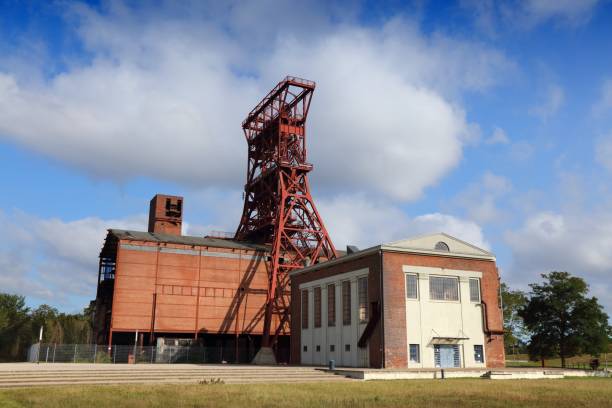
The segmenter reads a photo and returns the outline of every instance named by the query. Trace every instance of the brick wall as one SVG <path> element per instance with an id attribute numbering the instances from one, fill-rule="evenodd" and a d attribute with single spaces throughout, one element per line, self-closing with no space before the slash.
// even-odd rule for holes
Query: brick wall
<path id="1" fill-rule="evenodd" d="M 369 268 L 368 281 L 368 298 L 369 302 L 380 301 L 380 258 L 379 253 L 374 253 L 366 256 L 354 259 L 350 259 L 345 262 L 302 274 L 295 275 L 291 277 L 291 316 L 295 317 L 291 319 L 291 364 L 300 364 L 301 350 L 300 351 L 301 339 L 301 332 L 299 315 L 301 315 L 301 294 L 298 286 L 303 283 L 365 268 Z M 373 332 L 369 340 L 369 359 L 371 367 L 382 367 L 382 337 L 381 320 Z"/>

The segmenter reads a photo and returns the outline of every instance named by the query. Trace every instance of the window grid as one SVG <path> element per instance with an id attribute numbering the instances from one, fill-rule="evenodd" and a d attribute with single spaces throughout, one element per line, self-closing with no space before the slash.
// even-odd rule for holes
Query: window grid
<path id="1" fill-rule="evenodd" d="M 335 327 L 336 323 L 336 307 L 335 284 L 329 284 L 327 287 L 327 314 L 328 314 L 327 318 L 328 326 L 331 327 Z"/>
<path id="2" fill-rule="evenodd" d="M 314 327 L 316 328 L 320 328 L 321 326 L 321 287 L 315 287 L 314 290 Z"/>
<path id="3" fill-rule="evenodd" d="M 301 293 L 301 305 L 302 329 L 308 329 L 309 324 L 308 319 L 308 290 L 303 290 Z"/>
<path id="4" fill-rule="evenodd" d="M 343 325 L 351 325 L 351 285 L 350 281 L 343 281 L 342 284 L 342 294 L 343 316 Z"/>
<path id="5" fill-rule="evenodd" d="M 470 299 L 471 302 L 480 302 L 480 284 L 479 279 L 477 279 L 471 278 L 470 280 L 469 278 Z"/>
<path id="6" fill-rule="evenodd" d="M 430 299 L 435 300 L 459 301 L 458 279 L 455 277 L 442 277 L 430 276 L 429 280 L 430 282 Z"/>
<path id="7" fill-rule="evenodd" d="M 368 305 L 368 277 L 363 277 L 358 279 L 358 289 L 359 311 L 359 319 L 360 323 L 364 323 L 368 321 L 369 316 Z"/>
<path id="8" fill-rule="evenodd" d="M 418 299 L 418 286 L 417 282 L 418 282 L 416 274 L 406 274 L 406 297 L 410 299 Z"/>
<path id="9" fill-rule="evenodd" d="M 420 345 L 418 344 L 410 344 L 410 351 L 409 349 L 410 355 L 410 362 L 413 363 L 420 363 Z"/>
<path id="10" fill-rule="evenodd" d="M 481 345 L 474 345 L 474 358 L 475 362 L 480 363 L 484 363 L 484 357 L 483 346 Z"/>

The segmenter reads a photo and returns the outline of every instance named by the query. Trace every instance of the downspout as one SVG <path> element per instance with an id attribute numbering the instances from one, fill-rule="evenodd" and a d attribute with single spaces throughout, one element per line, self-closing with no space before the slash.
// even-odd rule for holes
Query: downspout
<path id="1" fill-rule="evenodd" d="M 380 290 L 379 294 L 380 300 L 380 306 L 381 326 L 380 324 L 381 332 L 381 360 L 382 368 L 385 368 L 385 340 L 384 331 L 385 327 L 384 312 L 384 298 L 383 275 L 383 252 L 381 248 L 379 251 L 380 273 L 379 271 L 380 283 Z"/>
<path id="2" fill-rule="evenodd" d="M 482 312 L 482 316 L 484 332 L 488 334 L 490 336 L 491 334 L 490 330 L 489 332 L 487 317 L 487 307 L 485 302 L 481 300 Z M 489 341 L 491 341 L 490 337 L 489 339 Z"/>

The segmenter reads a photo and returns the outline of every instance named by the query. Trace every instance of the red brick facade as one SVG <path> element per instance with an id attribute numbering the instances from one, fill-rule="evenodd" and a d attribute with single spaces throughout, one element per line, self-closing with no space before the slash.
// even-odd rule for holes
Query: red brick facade
<path id="1" fill-rule="evenodd" d="M 370 368 L 404 368 L 408 366 L 408 351 L 406 333 L 410 328 L 406 326 L 405 274 L 402 267 L 406 265 L 477 271 L 482 273 L 481 286 L 486 341 L 485 348 L 487 367 L 504 367 L 503 323 L 499 300 L 499 276 L 495 262 L 490 260 L 386 251 L 379 250 L 360 257 L 349 257 L 345 261 L 331 262 L 329 266 L 321 265 L 317 269 L 301 274 L 294 274 L 291 280 L 292 296 L 291 311 L 293 316 L 301 316 L 301 306 L 299 284 L 365 268 L 369 268 L 368 297 L 370 302 L 378 301 L 382 308 L 382 318 L 369 339 L 369 356 Z M 300 318 L 293 318 L 291 325 L 291 363 L 300 364 Z"/>

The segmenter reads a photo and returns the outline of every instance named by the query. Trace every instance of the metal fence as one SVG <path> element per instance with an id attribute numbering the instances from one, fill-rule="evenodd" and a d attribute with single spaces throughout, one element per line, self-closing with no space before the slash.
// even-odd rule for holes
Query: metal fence
<path id="1" fill-rule="evenodd" d="M 251 361 L 254 356 L 255 350 L 248 350 L 241 348 L 237 352 L 235 348 L 196 345 L 192 346 L 140 346 L 118 345 L 111 346 L 78 344 L 33 344 L 28 351 L 28 362 L 57 363 L 63 362 L 74 363 L 143 363 L 147 364 L 164 363 L 217 363 L 226 362 L 230 363 Z"/>

